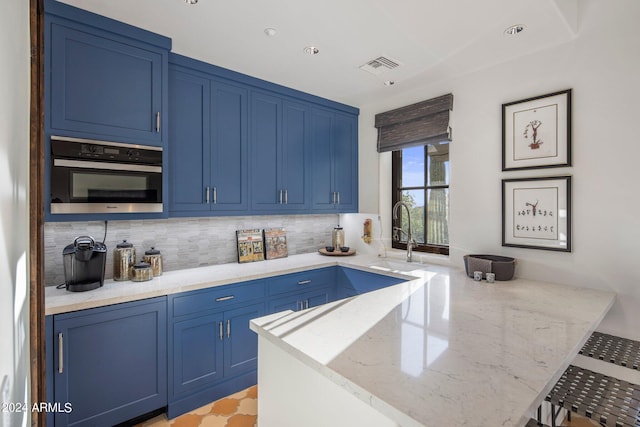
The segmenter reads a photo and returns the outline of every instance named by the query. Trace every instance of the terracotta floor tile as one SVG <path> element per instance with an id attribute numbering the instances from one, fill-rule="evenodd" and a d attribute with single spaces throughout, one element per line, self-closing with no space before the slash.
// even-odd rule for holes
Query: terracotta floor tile
<path id="1" fill-rule="evenodd" d="M 236 412 L 240 401 L 236 399 L 224 398 L 213 403 L 212 407 L 210 412 L 213 414 L 230 415 Z"/>
<path id="2" fill-rule="evenodd" d="M 257 417 L 254 415 L 250 415 L 236 414 L 229 418 L 227 422 L 226 427 L 254 427 L 256 422 Z"/>
<path id="3" fill-rule="evenodd" d="M 203 417 L 199 415 L 195 415 L 190 413 L 177 417 L 171 423 L 171 427 L 199 427 Z"/>
<path id="4" fill-rule="evenodd" d="M 240 414 L 249 415 L 257 415 L 257 399 L 245 398 L 239 402 L 238 409 L 237 407 L 236 413 Z"/>
<path id="5" fill-rule="evenodd" d="M 246 390 L 246 397 L 251 398 L 257 399 L 258 395 L 258 386 L 256 385 L 251 387 Z"/>
<path id="6" fill-rule="evenodd" d="M 226 427 L 229 417 L 221 415 L 208 415 L 203 417 L 201 422 L 200 427 Z"/>

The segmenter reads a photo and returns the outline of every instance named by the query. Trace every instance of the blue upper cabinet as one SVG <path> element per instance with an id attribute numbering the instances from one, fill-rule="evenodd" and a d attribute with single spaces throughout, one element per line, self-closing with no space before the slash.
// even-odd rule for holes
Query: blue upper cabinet
<path id="1" fill-rule="evenodd" d="M 253 92 L 251 100 L 250 150 L 252 178 L 251 177 L 252 211 L 289 212 L 304 212 L 308 207 L 305 169 L 306 170 L 309 134 L 309 107 L 303 103 L 299 103 L 258 92 Z"/>
<path id="2" fill-rule="evenodd" d="M 168 55 L 171 45 L 170 39 L 54 1 L 46 1 L 46 25 L 45 48 L 47 65 L 46 81 L 49 97 L 46 110 L 47 131 L 52 134 L 162 146 L 166 138 L 167 76 Z"/>
<path id="3" fill-rule="evenodd" d="M 311 114 L 311 164 L 310 168 L 312 195 L 312 211 L 358 212 L 358 162 L 357 115 L 319 108 L 313 108 Z"/>
<path id="4" fill-rule="evenodd" d="M 169 144 L 171 153 L 169 167 L 169 176 L 170 193 L 169 212 L 180 211 L 196 212 L 210 210 L 210 206 L 207 202 L 206 188 L 209 182 L 210 174 L 210 96 L 211 87 L 210 80 L 182 70 L 178 67 L 171 65 L 169 72 L 169 116 L 170 120 L 169 133 Z"/>
<path id="5" fill-rule="evenodd" d="M 206 65 L 177 55 L 171 55 L 169 79 L 170 85 L 169 107 L 170 195 L 169 209 L 172 216 L 192 216 L 196 211 L 206 215 L 221 214 L 238 214 L 248 211 L 247 185 L 248 155 L 248 92 L 246 88 L 214 77 L 206 72 Z"/>
<path id="6" fill-rule="evenodd" d="M 248 207 L 248 90 L 240 85 L 219 81 L 213 81 L 212 85 L 211 148 L 211 179 L 209 187 L 209 200 L 213 211 L 224 213 L 245 213 Z"/>

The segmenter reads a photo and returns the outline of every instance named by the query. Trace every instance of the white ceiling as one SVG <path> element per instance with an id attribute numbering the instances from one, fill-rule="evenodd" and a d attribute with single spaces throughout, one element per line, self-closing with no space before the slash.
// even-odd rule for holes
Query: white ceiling
<path id="1" fill-rule="evenodd" d="M 577 34 L 578 0 L 322 0 L 313 2 L 306 0 L 200 0 L 193 6 L 181 0 L 60 0 L 66 3 L 170 37 L 174 52 L 269 81 L 358 107 L 386 96 L 393 95 L 455 75 L 473 71 L 572 40 Z M 376 76 L 359 69 L 361 65 L 380 56 L 385 56 L 401 63 L 399 67 Z M 525 24 L 526 30 L 516 36 L 506 36 L 503 31 L 512 24 Z M 306 55 L 302 50 L 309 45 L 319 47 L 320 53 L 314 56 Z M 276 29 L 278 34 L 270 38 L 263 31 L 269 27 Z M 392 87 L 383 85 L 386 80 L 396 81 Z M 531 63 L 532 67 L 544 68 L 544 64 Z"/>

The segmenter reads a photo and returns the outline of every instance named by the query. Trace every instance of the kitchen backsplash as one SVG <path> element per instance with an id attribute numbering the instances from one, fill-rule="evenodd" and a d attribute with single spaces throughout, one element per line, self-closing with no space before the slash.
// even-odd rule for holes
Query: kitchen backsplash
<path id="1" fill-rule="evenodd" d="M 320 215 L 262 216 L 199 218 L 179 218 L 160 220 L 109 221 L 105 243 L 108 250 L 105 278 L 110 280 L 113 276 L 113 250 L 119 242 L 125 239 L 134 245 L 138 260 L 152 246 L 159 250 L 163 257 L 163 270 L 168 271 L 210 265 L 237 262 L 237 251 L 235 230 L 239 229 L 285 227 L 287 234 L 288 253 L 291 255 L 314 252 L 331 243 L 331 233 L 340 218 L 337 214 Z M 62 255 L 64 247 L 72 243 L 77 236 L 90 235 L 97 241 L 102 241 L 105 230 L 104 221 L 90 222 L 50 222 L 45 224 L 45 286 L 59 285 L 64 282 Z"/>

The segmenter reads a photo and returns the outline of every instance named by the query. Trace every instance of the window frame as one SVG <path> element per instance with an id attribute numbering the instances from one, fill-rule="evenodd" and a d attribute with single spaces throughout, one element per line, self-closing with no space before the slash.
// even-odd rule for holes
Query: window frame
<path id="1" fill-rule="evenodd" d="M 425 192 L 424 220 L 424 230 L 428 230 L 427 224 L 428 222 L 428 211 L 427 194 L 428 190 L 439 189 L 446 189 L 450 191 L 450 184 L 444 185 L 427 185 L 427 181 L 428 171 L 426 170 L 428 163 L 428 145 L 423 145 L 425 172 L 424 179 L 425 181 L 423 186 L 418 186 L 402 187 L 402 149 L 392 151 L 392 209 L 399 200 L 402 200 L 402 192 L 406 190 L 422 190 Z M 449 256 L 449 245 L 420 244 L 416 243 L 412 249 L 415 251 Z M 393 240 L 392 236 L 392 248 L 406 250 L 407 244 Z M 396 226 L 392 216 L 391 221 L 391 231 Z M 424 240 L 428 240 L 426 235 Z"/>

